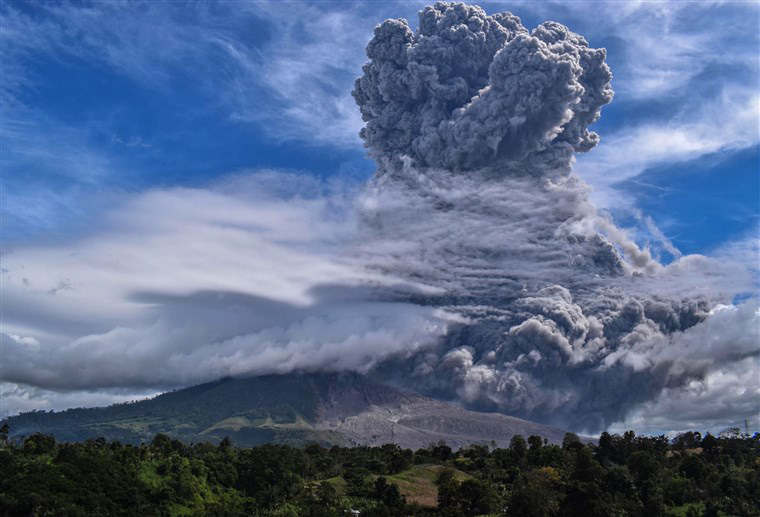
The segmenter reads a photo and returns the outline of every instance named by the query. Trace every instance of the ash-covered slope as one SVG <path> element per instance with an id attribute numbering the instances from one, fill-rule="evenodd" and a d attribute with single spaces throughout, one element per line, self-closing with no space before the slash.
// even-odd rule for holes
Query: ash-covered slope
<path id="1" fill-rule="evenodd" d="M 62 440 L 83 440 L 100 436 L 133 443 L 150 440 L 154 434 L 161 432 L 188 442 L 215 441 L 229 435 L 239 445 L 250 446 L 269 442 L 299 444 L 314 442 L 343 445 L 376 445 L 391 443 L 410 448 L 419 448 L 441 440 L 456 448 L 475 443 L 496 443 L 504 447 L 515 434 L 543 436 L 553 443 L 561 441 L 565 431 L 500 414 L 472 412 L 455 406 L 376 383 L 356 374 L 291 374 L 235 379 L 229 378 L 161 395 L 152 399 L 102 408 L 76 409 L 56 413 L 34 412 L 12 417 L 8 420 L 12 437 L 38 432 L 50 433 Z"/>

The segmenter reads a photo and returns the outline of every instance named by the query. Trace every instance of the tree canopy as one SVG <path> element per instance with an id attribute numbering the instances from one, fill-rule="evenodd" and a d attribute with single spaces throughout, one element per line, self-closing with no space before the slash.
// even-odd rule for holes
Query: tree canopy
<path id="1" fill-rule="evenodd" d="M 629 431 L 621 436 L 603 433 L 596 444 L 588 444 L 569 432 L 561 446 L 548 444 L 538 436 L 515 436 L 507 449 L 478 444 L 455 452 L 443 442 L 413 452 L 391 444 L 378 447 L 342 447 L 266 445 L 239 449 L 229 440 L 189 445 L 164 434 L 157 434 L 150 443 L 135 446 L 98 438 L 79 443 L 60 443 L 49 435 L 35 434 L 22 439 L 4 440 L 0 449 L 0 515 L 150 515 L 371 516 L 430 515 L 457 516 L 496 515 L 535 516 L 663 516 L 760 515 L 760 437 L 687 433 L 674 438 L 637 436 Z"/>

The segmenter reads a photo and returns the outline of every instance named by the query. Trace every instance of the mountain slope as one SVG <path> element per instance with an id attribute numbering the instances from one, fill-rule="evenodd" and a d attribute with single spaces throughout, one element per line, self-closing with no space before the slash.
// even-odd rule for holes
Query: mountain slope
<path id="1" fill-rule="evenodd" d="M 100 436 L 129 443 L 138 443 L 149 440 L 157 433 L 165 433 L 187 442 L 216 441 L 227 435 L 238 445 L 249 446 L 270 442 L 296 444 L 315 442 L 340 445 L 376 445 L 392 443 L 411 448 L 419 448 L 441 440 L 455 448 L 474 443 L 491 443 L 506 446 L 513 435 L 538 435 L 559 443 L 565 434 L 562 430 L 499 414 L 468 411 L 452 405 L 378 384 L 356 374 L 290 374 L 221 380 L 163 394 L 152 399 L 102 408 L 74 409 L 56 413 L 36 412 L 22 414 L 8 419 L 12 437 L 39 432 L 52 433 L 60 440 L 76 441 Z"/>

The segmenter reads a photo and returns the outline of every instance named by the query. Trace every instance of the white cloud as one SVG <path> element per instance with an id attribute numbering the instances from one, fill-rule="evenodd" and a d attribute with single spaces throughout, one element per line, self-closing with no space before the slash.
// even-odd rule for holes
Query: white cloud
<path id="1" fill-rule="evenodd" d="M 759 143 L 758 123 L 760 115 L 760 96 L 755 90 L 742 89 L 730 92 L 725 91 L 718 98 L 704 103 L 683 119 L 636 125 L 627 125 L 622 129 L 605 137 L 594 152 L 578 156 L 577 172 L 595 188 L 594 200 L 598 206 L 613 206 L 617 208 L 630 202 L 632 198 L 615 189 L 617 184 L 638 175 L 651 167 L 693 160 L 708 154 L 733 151 L 748 148 Z"/>
<path id="2" fill-rule="evenodd" d="M 21 245 L 3 255 L 3 381 L 49 389 L 120 389 L 132 392 L 201 382 L 232 374 L 282 372 L 303 369 L 365 370 L 388 355 L 408 353 L 431 344 L 445 332 L 451 316 L 439 309 L 373 300 L 372 289 L 399 282 L 367 271 L 341 254 L 353 235 L 355 184 L 322 181 L 308 176 L 263 171 L 230 178 L 207 189 L 177 188 L 151 191 L 136 196 L 109 212 L 99 231 L 65 245 Z M 26 394 L 5 399 L 6 412 L 33 406 Z"/>
<path id="3" fill-rule="evenodd" d="M 333 216 L 333 212 L 350 213 L 350 199 L 339 191 L 331 199 L 314 192 L 299 197 L 298 189 L 323 189 L 318 181 L 294 174 L 275 175 L 264 172 L 249 177 L 231 180 L 212 189 L 171 189 L 150 191 L 132 198 L 114 208 L 106 217 L 105 228 L 75 242 L 57 246 L 30 246 L 10 250 L 3 256 L 3 293 L 6 300 L 33 299 L 39 314 L 76 321 L 84 311 L 91 317 L 125 318 L 138 312 L 141 304 L 127 299 L 133 292 L 159 292 L 180 296 L 202 290 L 230 291 L 272 297 L 284 302 L 300 304 L 309 302 L 308 291 L 314 284 L 347 281 L 356 276 L 349 268 L 336 263 L 325 256 L 327 247 L 338 245 L 350 232 L 351 223 Z M 294 191 L 287 203 L 266 191 L 278 187 Z M 50 294 L 65 278 L 71 289 Z M 273 186 L 265 186 L 268 178 Z"/>
<path id="4" fill-rule="evenodd" d="M 760 384 L 758 380 L 760 361 L 757 357 L 749 357 L 728 367 L 719 368 L 709 374 L 702 380 L 693 380 L 687 387 L 678 389 L 666 389 L 658 398 L 635 409 L 622 421 L 611 427 L 608 431 L 621 433 L 630 429 L 634 429 L 641 434 L 667 434 L 671 435 L 690 430 L 710 431 L 714 433 L 728 427 L 738 427 L 744 430 L 744 419 L 748 420 L 750 432 L 760 431 Z"/>
<path id="5" fill-rule="evenodd" d="M 204 109 L 220 107 L 233 119 L 257 123 L 272 136 L 335 146 L 361 147 L 358 136 L 361 120 L 350 92 L 364 60 L 364 45 L 371 35 L 375 17 L 362 16 L 359 6 L 326 7 L 321 4 L 283 4 L 276 2 L 252 2 L 221 5 L 214 9 L 202 4 L 179 7 L 173 4 L 159 3 L 132 4 L 112 3 L 87 6 L 66 4 L 37 6 L 37 16 L 31 16 L 10 5 L 5 8 L 2 34 L 4 50 L 4 76 L 2 82 L 5 110 L 21 104 L 24 91 L 34 87 L 39 78 L 30 71 L 28 63 L 42 57 L 61 63 L 78 59 L 107 68 L 149 89 L 167 94 L 175 88 L 179 76 L 189 75 L 185 87 L 203 92 L 208 100 Z"/>
<path id="6" fill-rule="evenodd" d="M 760 371 L 760 310 L 755 302 L 747 302 L 738 307 L 724 306 L 717 307 L 705 321 L 679 335 L 652 360 L 670 364 L 673 371 L 680 372 L 693 368 L 704 369 L 708 372 L 703 378 L 695 378 L 682 388 L 668 387 L 658 397 L 637 407 L 622 421 L 613 426 L 613 430 L 636 429 L 642 432 L 681 432 L 687 430 L 718 430 L 739 425 L 747 417 L 754 430 L 760 426 L 760 383 L 757 376 Z"/>
<path id="7" fill-rule="evenodd" d="M 524 13 L 544 19 L 556 19 L 585 36 L 596 47 L 601 39 L 610 39 L 623 44 L 612 49 L 618 55 L 610 56 L 615 65 L 613 70 L 617 102 L 657 100 L 667 96 L 674 103 L 679 98 L 703 97 L 688 85 L 702 76 L 715 64 L 736 66 L 757 74 L 757 49 L 759 41 L 756 28 L 759 9 L 757 4 L 745 2 L 660 2 L 638 1 L 608 2 L 526 2 L 488 3 L 489 11 L 509 9 L 517 14 Z M 721 76 L 720 81 L 724 84 L 743 85 L 739 77 Z"/>
<path id="8" fill-rule="evenodd" d="M 622 119 L 614 131 L 606 130 L 601 133 L 601 143 L 593 152 L 579 155 L 575 169 L 594 189 L 592 200 L 600 207 L 635 209 L 635 199 L 618 183 L 635 177 L 649 168 L 694 160 L 712 153 L 729 153 L 756 145 L 760 142 L 760 99 L 756 86 L 760 78 L 760 63 L 757 59 L 760 46 L 757 24 L 760 8 L 757 3 L 737 2 L 525 2 L 513 3 L 487 3 L 489 13 L 508 9 L 524 18 L 553 19 L 565 24 L 588 39 L 591 46 L 601 46 L 605 40 L 609 42 L 608 57 L 613 72 L 614 106 L 602 110 L 602 117 L 613 108 Z"/>
<path id="9" fill-rule="evenodd" d="M 144 399 L 159 394 L 153 390 L 130 391 L 126 390 L 69 391 L 59 392 L 30 386 L 2 382 L 0 386 L 0 418 L 27 411 L 58 411 L 78 407 L 100 407 L 118 403 Z"/>
<path id="10" fill-rule="evenodd" d="M 358 134 L 363 122 L 350 92 L 365 60 L 363 42 L 369 41 L 374 23 L 367 17 L 362 18 L 359 7 L 345 4 L 339 9 L 323 9 L 321 4 L 301 4 L 294 13 L 292 4 L 265 3 L 258 5 L 272 24 L 272 38 L 261 51 L 265 58 L 253 60 L 251 55 L 229 46 L 229 54 L 248 75 L 247 80 L 257 82 L 276 98 L 277 103 L 269 107 L 264 105 L 254 96 L 246 95 L 245 86 L 235 102 L 239 108 L 233 116 L 241 119 L 264 121 L 266 127 L 277 137 L 306 139 L 325 145 L 359 147 L 360 143 Z"/>

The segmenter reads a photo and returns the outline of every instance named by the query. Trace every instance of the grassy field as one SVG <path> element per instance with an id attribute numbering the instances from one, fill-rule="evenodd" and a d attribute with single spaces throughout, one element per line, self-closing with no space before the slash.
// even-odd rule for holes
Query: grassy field
<path id="1" fill-rule="evenodd" d="M 427 507 L 437 507 L 437 488 L 434 483 L 438 474 L 444 467 L 440 465 L 416 465 L 411 468 L 397 474 L 384 476 L 389 482 L 398 485 L 400 491 L 406 498 L 408 503 L 412 503 Z M 340 475 L 323 481 L 330 482 L 339 494 L 345 494 L 346 482 Z M 458 470 L 454 470 L 454 479 L 459 481 L 470 479 L 470 475 Z M 380 476 L 372 476 L 373 481 Z"/>
<path id="2" fill-rule="evenodd" d="M 389 482 L 397 484 L 403 495 L 406 496 L 408 502 L 418 504 L 422 506 L 433 507 L 437 506 L 437 488 L 435 485 L 435 481 L 438 474 L 444 467 L 440 465 L 419 465 L 398 474 L 386 476 Z M 454 479 L 460 481 L 471 478 L 471 476 L 458 470 L 454 470 Z"/>

